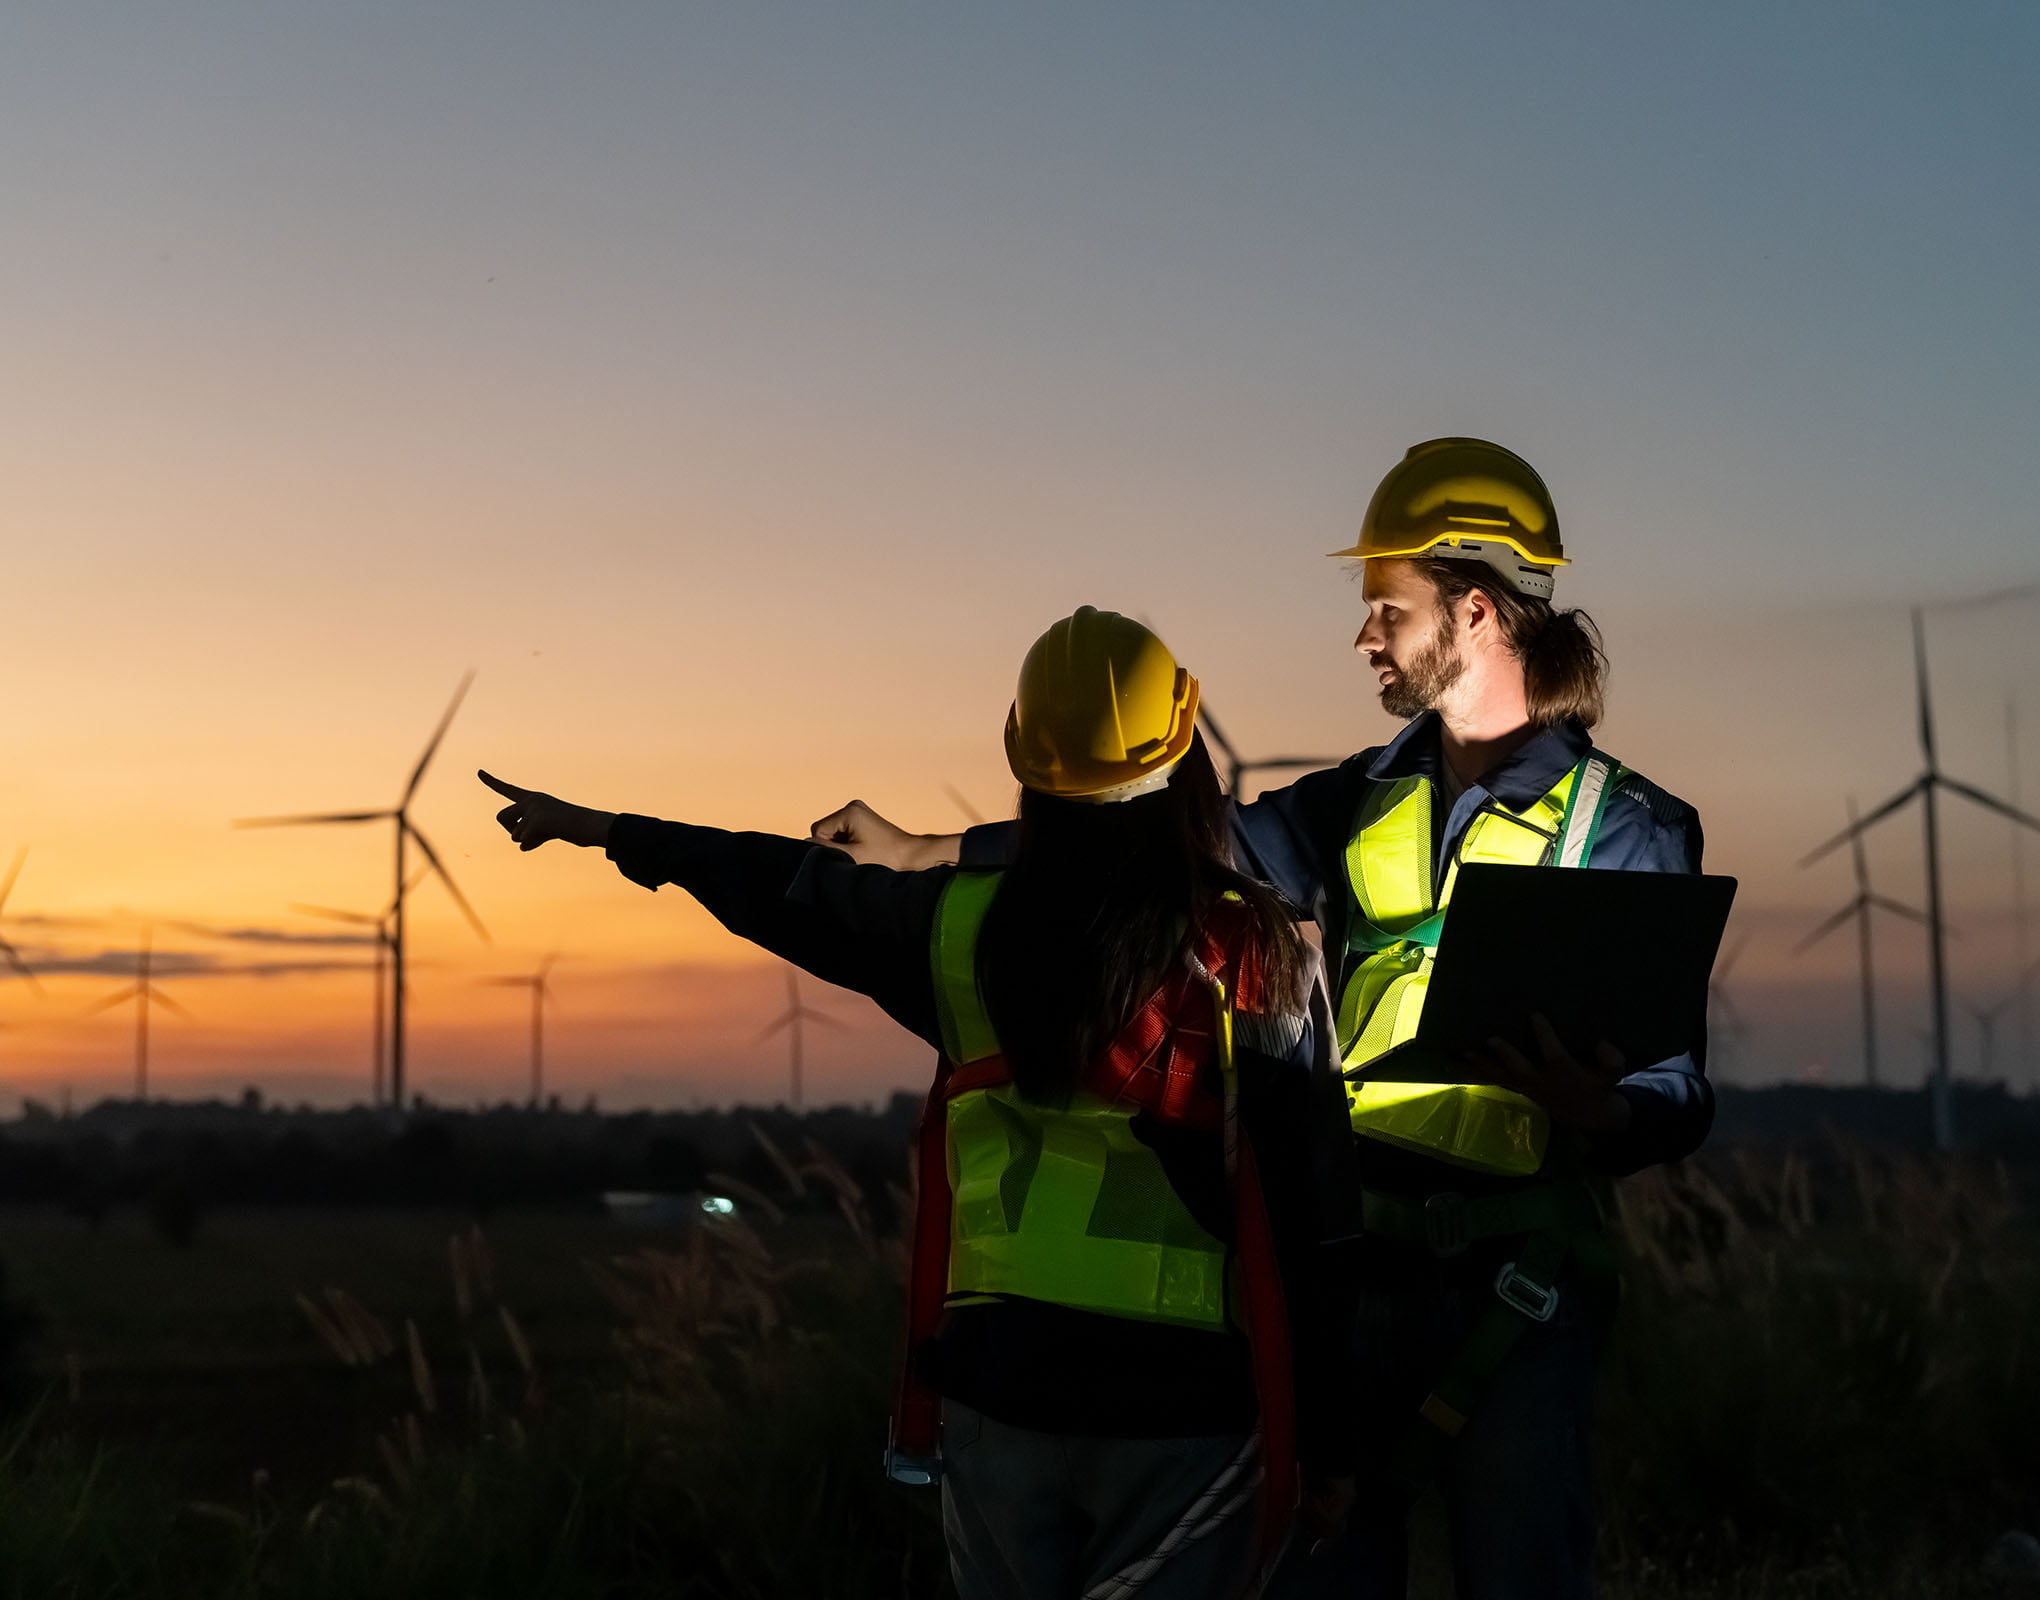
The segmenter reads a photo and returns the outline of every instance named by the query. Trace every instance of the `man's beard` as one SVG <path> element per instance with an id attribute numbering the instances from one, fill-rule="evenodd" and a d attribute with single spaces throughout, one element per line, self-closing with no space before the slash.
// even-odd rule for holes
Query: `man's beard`
<path id="1" fill-rule="evenodd" d="M 1383 709 L 1396 718 L 1412 718 L 1434 706 L 1438 700 L 1463 674 L 1465 663 L 1449 637 L 1441 633 L 1411 654 L 1408 660 L 1394 663 L 1396 677 L 1382 689 L 1380 698 Z"/>

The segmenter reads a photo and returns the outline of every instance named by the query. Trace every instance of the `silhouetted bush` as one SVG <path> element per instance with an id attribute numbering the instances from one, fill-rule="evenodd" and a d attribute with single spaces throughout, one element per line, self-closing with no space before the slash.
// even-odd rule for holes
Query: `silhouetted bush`
<path id="1" fill-rule="evenodd" d="M 151 1228 L 162 1241 L 176 1248 L 187 1248 L 194 1242 L 200 1218 L 201 1208 L 196 1186 L 188 1174 L 178 1171 L 161 1177 L 149 1191 L 144 1208 Z"/>

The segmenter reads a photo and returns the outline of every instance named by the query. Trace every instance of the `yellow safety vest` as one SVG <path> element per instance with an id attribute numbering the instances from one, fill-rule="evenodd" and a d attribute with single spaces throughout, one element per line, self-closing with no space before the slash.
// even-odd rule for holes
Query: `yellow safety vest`
<path id="1" fill-rule="evenodd" d="M 1345 854 L 1348 897 L 1345 972 L 1336 1021 L 1345 1066 L 1360 1067 L 1416 1034 L 1441 929 L 1461 864 L 1584 866 L 1624 768 L 1593 751 L 1551 790 L 1519 813 L 1490 800 L 1469 824 L 1433 893 L 1433 782 L 1423 775 L 1372 782 L 1360 804 Z M 1543 1110 L 1526 1097 L 1496 1086 L 1349 1082 L 1350 1119 L 1356 1133 L 1469 1169 L 1508 1177 L 1532 1175 L 1543 1163 L 1550 1125 Z"/>
<path id="2" fill-rule="evenodd" d="M 953 1200 L 948 1276 L 949 1303 L 997 1295 L 1013 1295 L 1123 1317 L 1211 1329 L 1228 1325 L 1227 1246 L 1200 1227 L 1174 1190 L 1156 1155 L 1130 1128 L 1134 1110 L 1079 1091 L 1063 1109 L 1032 1104 L 1007 1081 L 954 1094 L 945 1111 L 948 1172 Z M 932 941 L 936 1000 L 946 1055 L 959 1069 L 1001 1054 L 976 982 L 976 942 L 1001 877 L 998 873 L 958 872 L 942 893 Z"/>

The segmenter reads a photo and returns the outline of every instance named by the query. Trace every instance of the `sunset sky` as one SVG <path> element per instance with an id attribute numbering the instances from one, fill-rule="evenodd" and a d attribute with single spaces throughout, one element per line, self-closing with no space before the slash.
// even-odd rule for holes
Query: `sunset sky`
<path id="1" fill-rule="evenodd" d="M 1552 484 L 1571 555 L 1558 595 L 1602 622 L 1616 666 L 1604 746 L 1701 810 L 1710 869 L 1742 878 L 1731 989 L 1749 1028 L 1715 1067 L 1728 1080 L 1857 1075 L 1853 947 L 1792 948 L 1849 891 L 1846 856 L 1801 873 L 1797 856 L 1917 772 L 1906 607 L 1925 602 L 1947 769 L 2040 805 L 2040 598 L 1955 603 L 2040 579 L 2040 12 L 2028 5 L 1024 5 L 108 4 L 23 0 L 0 26 L 0 540 L 0 866 L 30 849 L 0 928 L 45 979 L 0 981 L 0 1103 L 121 1091 L 130 1077 L 132 1013 L 81 1014 L 124 982 L 142 923 L 155 923 L 165 989 L 194 1014 L 156 1027 L 155 1088 L 343 1103 L 368 1083 L 368 950 L 290 902 L 375 910 L 388 893 L 388 826 L 236 832 L 233 817 L 390 805 L 463 672 L 477 676 L 415 809 L 495 939 L 482 946 L 434 884 L 414 899 L 412 1086 L 449 1102 L 523 1092 L 524 996 L 482 983 L 558 952 L 551 1080 L 570 1099 L 673 1105 L 779 1095 L 784 1043 L 753 1041 L 783 999 L 781 972 L 674 890 L 645 894 L 592 852 L 511 847 L 474 768 L 604 807 L 793 833 L 853 794 L 927 829 L 1011 806 L 999 735 L 1020 654 L 1047 622 L 1085 602 L 1149 617 L 1242 744 L 1348 753 L 1392 734 L 1350 652 L 1362 607 L 1336 563 L 1379 476 L 1416 440 L 1473 433 L 1520 450 Z M 1995 1005 L 2016 972 L 2009 828 L 1955 801 L 1946 820 L 1957 1004 Z M 813 986 L 809 998 L 851 1026 L 812 1039 L 811 1096 L 862 1100 L 925 1081 L 929 1054 L 859 999 Z M 1886 924 L 1883 1046 L 1895 1079 L 1920 1075 L 1921 940 Z M 1919 823 L 1909 812 L 1876 836 L 1879 888 L 1920 897 Z M 2017 702 L 2025 772 L 2006 770 L 2007 698 Z M 1976 1071 L 1981 1038 L 1963 1010 L 1956 1064 Z M 1996 1030 L 2000 1071 L 2019 1036 L 2012 1009 Z"/>

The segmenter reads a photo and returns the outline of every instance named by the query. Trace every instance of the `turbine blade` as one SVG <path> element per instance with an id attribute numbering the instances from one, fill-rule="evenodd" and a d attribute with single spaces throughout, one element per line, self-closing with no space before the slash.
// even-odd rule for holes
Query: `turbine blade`
<path id="1" fill-rule="evenodd" d="M 783 1030 L 791 1026 L 796 1019 L 794 1014 L 790 1012 L 781 1016 L 758 1033 L 751 1042 L 754 1044 L 761 1043 Z"/>
<path id="2" fill-rule="evenodd" d="M 428 767 L 475 676 L 472 668 L 462 679 L 432 736 L 411 775 L 403 793 L 399 808 L 407 807 L 419 786 Z"/>
<path id="3" fill-rule="evenodd" d="M 29 851 L 25 846 L 18 849 L 4 882 L 0 882 L 0 909 L 4 909 L 5 904 L 13 888 Z"/>
<path id="4" fill-rule="evenodd" d="M 1799 941 L 1794 948 L 1795 955 L 1803 952 L 1837 929 L 1845 925 L 1860 912 L 1865 902 L 1860 897 L 1832 915 Z"/>
<path id="5" fill-rule="evenodd" d="M 1921 793 L 1930 779 L 1925 774 L 1899 793 L 1854 822 L 1801 859 L 1797 864 L 1803 868 L 1810 865 L 1903 806 Z"/>
<path id="6" fill-rule="evenodd" d="M 380 919 L 368 914 L 290 901 L 289 908 L 303 914 L 360 925 L 373 926 L 378 924 Z"/>
<path id="7" fill-rule="evenodd" d="M 441 879 L 463 914 L 484 943 L 493 942 L 485 927 L 454 881 L 435 851 L 421 831 L 405 819 L 401 825 L 424 854 L 432 869 Z"/>
<path id="8" fill-rule="evenodd" d="M 352 824 L 387 819 L 397 814 L 392 810 L 385 809 L 376 811 L 320 814 L 303 814 L 235 819 L 231 825 L 236 828 L 253 828 L 319 824 Z"/>
<path id="9" fill-rule="evenodd" d="M 1307 768 L 1314 770 L 1337 766 L 1345 758 L 1282 756 L 1240 763 L 1241 772 L 1283 769 Z"/>
<path id="10" fill-rule="evenodd" d="M 1931 920 L 1925 913 L 1881 894 L 1870 894 L 1867 898 L 1870 905 L 1923 925 L 1928 925 Z"/>
<path id="11" fill-rule="evenodd" d="M 973 825 L 982 825 L 986 819 L 970 804 L 968 799 L 955 785 L 945 782 L 942 787 L 951 800 Z M 0 894 L 0 900 L 4 900 L 4 894 Z"/>
<path id="12" fill-rule="evenodd" d="M 132 984 L 111 996 L 89 1006 L 78 1014 L 82 1017 L 90 1016 L 109 1009 L 133 999 L 141 990 L 140 984 Z"/>
<path id="13" fill-rule="evenodd" d="M 175 1014 L 190 1021 L 192 1013 L 173 998 L 151 985 L 146 992 L 148 999 L 168 1009 Z"/>
<path id="14" fill-rule="evenodd" d="M 1980 790 L 1959 781 L 1943 777 L 1939 781 L 1948 788 L 1977 804 L 2029 829 L 2040 831 L 2040 820 Z"/>
<path id="15" fill-rule="evenodd" d="M 841 1029 L 846 1029 L 850 1025 L 829 1014 L 806 1008 L 801 1008 L 800 1015 L 810 1021 L 818 1022 L 824 1025 Z"/>
<path id="16" fill-rule="evenodd" d="M 1929 773 L 1937 768 L 1922 608 L 1915 606 L 1912 611 L 1918 713 L 1921 743 Z"/>
<path id="17" fill-rule="evenodd" d="M 1200 698 L 1197 719 L 1211 739 L 1232 764 L 1245 768 L 1234 747 L 1212 714 L 1208 702 Z"/>
<path id="18" fill-rule="evenodd" d="M 4 939 L 0 939 L 0 957 L 4 957 L 8 965 L 39 994 L 44 993 L 42 984 L 36 975 L 25 962 L 13 945 Z"/>

